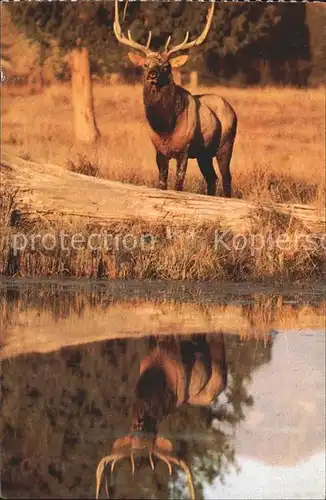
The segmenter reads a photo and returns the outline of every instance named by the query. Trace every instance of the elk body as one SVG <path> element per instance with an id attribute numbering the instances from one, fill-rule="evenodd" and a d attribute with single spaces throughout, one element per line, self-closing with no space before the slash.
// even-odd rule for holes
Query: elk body
<path id="1" fill-rule="evenodd" d="M 117 460 L 130 455 L 133 473 L 135 469 L 134 454 L 148 454 L 151 466 L 154 470 L 153 456 L 164 461 L 172 473 L 171 463 L 180 466 L 186 474 L 191 498 L 195 498 L 193 483 L 190 471 L 185 462 L 177 458 L 173 453 L 173 447 L 170 441 L 158 435 L 158 426 L 162 419 L 176 410 L 179 406 L 186 404 L 204 406 L 211 404 L 220 393 L 225 389 L 227 381 L 227 370 L 223 335 L 212 336 L 208 341 L 205 335 L 194 336 L 191 341 L 164 341 L 154 348 L 148 357 L 142 360 L 140 366 L 140 375 L 135 386 L 135 398 L 132 410 L 130 434 L 115 441 L 112 455 L 103 458 L 98 465 L 97 474 L 97 499 L 99 494 L 102 474 L 107 465 L 112 461 L 111 472 Z"/>
<path id="2" fill-rule="evenodd" d="M 169 160 L 173 158 L 177 160 L 177 168 L 175 189 L 182 192 L 186 173 L 188 158 L 196 158 L 201 172 L 207 184 L 207 194 L 216 195 L 217 176 L 213 164 L 213 158 L 216 157 L 222 178 L 223 192 L 226 197 L 231 197 L 231 181 L 230 164 L 237 127 L 237 116 L 230 104 L 220 96 L 212 94 L 193 95 L 173 81 L 172 68 L 177 68 L 186 63 L 189 55 L 181 55 L 172 58 L 172 55 L 199 45 L 204 41 L 208 33 L 212 22 L 215 4 L 211 3 L 205 28 L 201 35 L 195 40 L 188 42 L 189 32 L 182 43 L 168 50 L 171 37 L 167 40 L 164 52 L 154 52 L 150 50 L 151 33 L 150 31 L 146 47 L 134 41 L 129 31 L 127 39 L 122 33 L 119 19 L 118 6 L 118 0 L 115 0 L 115 13 L 114 32 L 119 42 L 143 53 L 144 57 L 134 52 L 127 54 L 133 63 L 144 68 L 144 76 L 143 99 L 151 138 L 156 150 L 156 160 L 159 172 L 159 187 L 167 190 Z"/>

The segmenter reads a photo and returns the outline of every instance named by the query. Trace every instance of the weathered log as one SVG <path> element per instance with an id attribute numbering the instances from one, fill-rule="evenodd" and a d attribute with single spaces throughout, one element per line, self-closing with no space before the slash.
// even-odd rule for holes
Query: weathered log
<path id="1" fill-rule="evenodd" d="M 132 220 L 136 218 L 151 222 L 165 222 L 177 224 L 190 224 L 209 222 L 220 223 L 222 228 L 229 228 L 238 232 L 243 232 L 251 229 L 259 211 L 264 211 L 286 215 L 300 221 L 305 228 L 314 231 L 325 231 L 325 211 L 309 205 L 287 204 L 256 203 L 233 198 L 229 199 L 184 192 L 167 191 L 96 178 L 75 173 L 65 168 L 56 165 L 44 164 L 23 160 L 4 151 L 1 156 L 1 188 L 16 190 L 15 200 L 17 208 L 23 217 L 33 221 L 45 218 L 50 221 L 89 221 L 100 226 L 107 226 L 110 222 Z"/>

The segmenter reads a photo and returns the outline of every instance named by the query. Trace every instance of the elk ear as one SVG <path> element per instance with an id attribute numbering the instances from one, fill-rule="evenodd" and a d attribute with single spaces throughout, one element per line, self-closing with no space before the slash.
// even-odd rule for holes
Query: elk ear
<path id="1" fill-rule="evenodd" d="M 176 68 L 183 66 L 187 61 L 189 57 L 189 55 L 183 55 L 170 59 L 170 61 L 171 67 Z"/>
<path id="2" fill-rule="evenodd" d="M 132 63 L 137 66 L 143 66 L 145 62 L 145 58 L 140 55 L 135 53 L 129 52 L 128 55 L 129 58 Z"/>

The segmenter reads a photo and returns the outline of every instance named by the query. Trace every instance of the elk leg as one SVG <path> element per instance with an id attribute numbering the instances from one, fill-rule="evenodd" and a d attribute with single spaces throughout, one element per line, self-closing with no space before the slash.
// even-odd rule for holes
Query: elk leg
<path id="1" fill-rule="evenodd" d="M 167 157 L 166 157 L 162 154 L 158 152 L 157 152 L 156 156 L 156 160 L 159 171 L 159 186 L 158 184 L 159 189 L 161 189 L 166 190 L 167 188 L 168 175 L 169 165 L 169 161 Z"/>
<path id="2" fill-rule="evenodd" d="M 218 150 L 216 157 L 221 175 L 222 176 L 222 180 L 224 196 L 230 198 L 231 196 L 231 185 L 232 177 L 230 171 L 230 163 L 232 155 L 233 148 L 234 142 L 234 137 L 222 145 Z"/>
<path id="3" fill-rule="evenodd" d="M 176 175 L 175 190 L 178 191 L 182 191 L 185 179 L 187 167 L 188 159 L 187 154 L 182 154 L 184 155 L 180 155 L 177 159 L 177 166 Z"/>
<path id="4" fill-rule="evenodd" d="M 209 157 L 205 156 L 202 156 L 197 159 L 199 167 L 203 176 L 205 179 L 207 186 L 207 195 L 215 196 L 216 194 L 217 176 L 215 170 L 213 166 L 213 159 Z"/>

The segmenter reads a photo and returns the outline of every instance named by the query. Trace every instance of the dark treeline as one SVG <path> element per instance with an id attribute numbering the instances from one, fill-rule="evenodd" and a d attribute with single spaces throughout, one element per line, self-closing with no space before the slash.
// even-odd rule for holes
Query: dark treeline
<path id="1" fill-rule="evenodd" d="M 199 49 L 194 49 L 190 62 L 184 69 L 185 74 L 197 69 L 201 83 L 208 84 L 240 85 L 271 84 L 303 86 L 317 85 L 323 82 L 324 74 L 325 47 L 323 37 L 326 11 L 323 4 L 255 3 L 221 3 L 216 7 L 212 28 L 204 45 Z M 86 46 L 90 55 L 92 72 L 102 77 L 112 73 L 122 72 L 125 78 L 133 79 L 138 76 L 128 62 L 125 48 L 119 47 L 113 33 L 114 2 L 74 3 L 51 2 L 45 4 L 20 2 L 7 5 L 13 21 L 25 32 L 26 36 L 41 44 L 40 59 L 45 60 L 47 51 L 51 50 L 50 40 L 55 40 L 65 54 L 78 45 Z M 207 2 L 137 2 L 129 2 L 126 18 L 123 23 L 125 32 L 130 28 L 134 38 L 145 43 L 149 29 L 153 31 L 152 50 L 163 48 L 168 36 L 172 33 L 172 44 L 182 41 L 187 29 L 193 37 L 202 29 L 207 9 Z M 63 64 L 56 77 L 63 79 L 69 76 L 69 70 Z"/>

